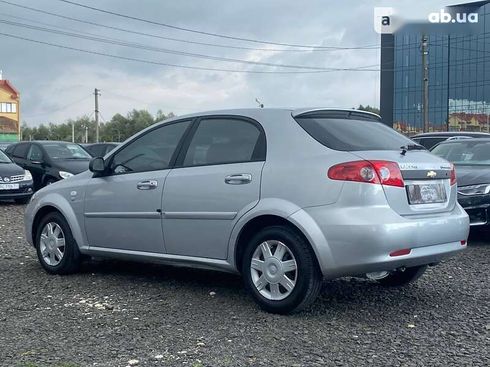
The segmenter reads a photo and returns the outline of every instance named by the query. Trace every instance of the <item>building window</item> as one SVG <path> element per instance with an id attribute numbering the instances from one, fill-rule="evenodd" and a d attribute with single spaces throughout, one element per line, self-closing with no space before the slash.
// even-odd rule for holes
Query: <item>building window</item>
<path id="1" fill-rule="evenodd" d="M 17 107 L 16 103 L 2 103 L 4 102 L 0 103 L 0 112 L 3 113 L 16 113 L 17 111 Z"/>

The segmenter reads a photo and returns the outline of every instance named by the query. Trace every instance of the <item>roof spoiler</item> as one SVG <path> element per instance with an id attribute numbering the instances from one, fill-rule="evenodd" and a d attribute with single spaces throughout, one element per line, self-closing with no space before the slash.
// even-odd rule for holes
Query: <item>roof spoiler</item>
<path id="1" fill-rule="evenodd" d="M 323 108 L 311 108 L 307 109 L 300 109 L 294 110 L 291 114 L 293 118 L 300 117 L 319 117 L 330 118 L 347 119 L 351 119 L 374 120 L 380 122 L 382 121 L 381 117 L 377 114 L 371 112 L 359 110 L 351 109 L 345 109 Z"/>

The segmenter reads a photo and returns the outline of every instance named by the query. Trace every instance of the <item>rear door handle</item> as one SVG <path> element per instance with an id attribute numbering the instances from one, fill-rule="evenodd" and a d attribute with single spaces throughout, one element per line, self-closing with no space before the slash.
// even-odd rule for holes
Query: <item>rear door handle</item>
<path id="1" fill-rule="evenodd" d="M 234 185 L 245 184 L 250 183 L 252 180 L 252 175 L 247 173 L 243 173 L 241 174 L 237 174 L 229 175 L 225 177 L 225 183 L 228 184 Z"/>
<path id="2" fill-rule="evenodd" d="M 137 189 L 142 190 L 150 190 L 154 189 L 158 187 L 158 181 L 154 180 L 144 180 L 146 181 L 141 181 L 137 183 Z"/>

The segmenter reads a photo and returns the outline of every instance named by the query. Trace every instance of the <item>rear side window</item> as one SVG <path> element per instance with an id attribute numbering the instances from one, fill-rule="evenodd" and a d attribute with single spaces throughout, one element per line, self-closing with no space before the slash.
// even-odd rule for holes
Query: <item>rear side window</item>
<path id="1" fill-rule="evenodd" d="M 341 151 L 385 150 L 399 150 L 401 146 L 414 143 L 411 140 L 382 123 L 372 120 L 330 118 L 314 115 L 308 115 L 306 116 L 297 116 L 295 119 L 302 128 L 313 138 L 328 148 Z"/>
<path id="2" fill-rule="evenodd" d="M 185 166 L 213 165 L 218 164 L 234 163 L 265 160 L 265 139 L 263 133 L 254 123 L 244 120 L 229 118 L 210 118 L 201 120 L 187 150 L 183 164 Z"/>

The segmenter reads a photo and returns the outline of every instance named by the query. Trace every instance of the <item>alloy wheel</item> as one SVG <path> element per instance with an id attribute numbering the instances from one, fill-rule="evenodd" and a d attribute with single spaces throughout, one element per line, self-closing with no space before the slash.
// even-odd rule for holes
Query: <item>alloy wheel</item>
<path id="1" fill-rule="evenodd" d="M 45 263 L 50 266 L 57 266 L 61 261 L 65 253 L 65 236 L 62 229 L 57 223 L 53 222 L 49 222 L 43 227 L 40 238 L 40 250 L 42 258 Z"/>
<path id="2" fill-rule="evenodd" d="M 277 301 L 282 300 L 289 296 L 294 289 L 296 284 L 298 273 L 298 266 L 295 257 L 289 248 L 282 242 L 275 240 L 269 240 L 261 243 L 256 249 L 252 257 L 250 266 L 252 282 L 259 293 L 267 299 Z"/>

